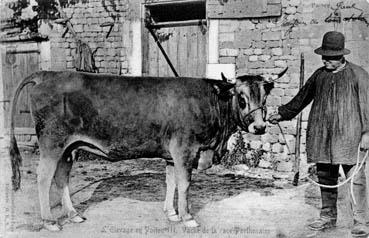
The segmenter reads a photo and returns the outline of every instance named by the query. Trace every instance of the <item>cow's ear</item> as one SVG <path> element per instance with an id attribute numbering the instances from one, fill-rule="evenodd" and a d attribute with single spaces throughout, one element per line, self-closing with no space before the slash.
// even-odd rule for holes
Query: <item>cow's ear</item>
<path id="1" fill-rule="evenodd" d="M 228 98 L 234 94 L 234 85 L 232 84 L 221 81 L 217 81 L 212 84 L 214 91 L 220 98 L 224 99 Z"/>

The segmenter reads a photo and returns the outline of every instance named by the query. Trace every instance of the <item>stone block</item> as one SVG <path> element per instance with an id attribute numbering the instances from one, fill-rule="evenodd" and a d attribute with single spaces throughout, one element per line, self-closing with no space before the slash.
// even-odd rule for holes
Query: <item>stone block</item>
<path id="1" fill-rule="evenodd" d="M 299 39 L 299 43 L 300 45 L 304 45 L 305 46 L 310 44 L 310 40 L 308 39 Z"/>
<path id="2" fill-rule="evenodd" d="M 260 55 L 260 60 L 265 62 L 266 61 L 270 60 L 271 58 L 271 56 L 269 55 Z"/>
<path id="3" fill-rule="evenodd" d="M 242 56 L 234 58 L 236 59 L 236 67 L 237 69 L 244 68 L 245 68 L 248 61 L 248 57 L 246 56 Z"/>
<path id="4" fill-rule="evenodd" d="M 261 31 L 255 30 L 251 31 L 249 31 L 249 37 L 254 41 L 261 41 L 262 35 Z"/>
<path id="5" fill-rule="evenodd" d="M 245 32 L 235 33 L 235 39 L 234 44 L 236 48 L 247 48 L 251 47 L 252 42 L 251 38 L 250 38 L 248 33 Z"/>
<path id="6" fill-rule="evenodd" d="M 234 41 L 235 39 L 235 33 L 233 32 L 229 33 L 219 33 L 219 42 L 221 42 Z"/>
<path id="7" fill-rule="evenodd" d="M 271 28 L 275 28 L 276 26 L 276 24 L 272 22 L 268 22 L 267 24 L 266 22 L 266 28 L 271 29 Z"/>
<path id="8" fill-rule="evenodd" d="M 258 23 L 257 25 L 256 23 L 256 29 L 261 30 L 266 28 L 266 25 L 262 23 Z"/>
<path id="9" fill-rule="evenodd" d="M 287 64 L 285 60 L 276 60 L 274 63 L 276 67 L 285 68 L 287 67 Z"/>
<path id="10" fill-rule="evenodd" d="M 67 62 L 66 66 L 68 69 L 73 68 L 74 68 L 74 62 L 68 61 L 70 62 Z"/>
<path id="11" fill-rule="evenodd" d="M 282 48 L 273 48 L 271 49 L 272 55 L 276 56 L 280 56 L 283 55 L 283 51 Z"/>
<path id="12" fill-rule="evenodd" d="M 255 24 L 248 20 L 244 20 L 240 21 L 239 27 L 242 31 L 243 29 L 246 30 L 252 30 L 256 28 Z"/>
<path id="13" fill-rule="evenodd" d="M 272 41 L 267 41 L 266 43 L 266 47 L 272 48 L 281 47 L 281 45 L 282 41 L 278 40 L 274 40 Z"/>
<path id="14" fill-rule="evenodd" d="M 266 42 L 264 41 L 254 41 L 252 45 L 253 48 L 259 48 L 264 49 L 266 46 Z"/>
<path id="15" fill-rule="evenodd" d="M 219 32 L 223 33 L 227 33 L 234 32 L 238 29 L 240 25 L 239 26 L 240 21 L 236 20 L 223 20 L 219 22 Z"/>
<path id="16" fill-rule="evenodd" d="M 271 132 L 268 126 L 267 131 L 267 133 L 266 134 L 261 136 L 261 141 L 265 144 L 269 144 L 270 150 L 271 148 L 271 144 L 274 143 L 278 142 L 278 134 L 271 134 Z"/>
<path id="17" fill-rule="evenodd" d="M 279 143 L 274 143 L 272 146 L 272 152 L 277 153 L 281 153 L 283 149 L 281 144 Z"/>
<path id="18" fill-rule="evenodd" d="M 285 90 L 280 88 L 275 88 L 271 91 L 270 95 L 273 96 L 281 97 L 282 96 L 285 94 Z"/>
<path id="19" fill-rule="evenodd" d="M 256 150 L 257 149 L 263 148 L 262 147 L 262 142 L 260 141 L 252 141 L 251 140 L 250 145 L 251 148 Z"/>
<path id="20" fill-rule="evenodd" d="M 290 7 L 291 6 L 297 7 L 300 6 L 301 2 L 301 0 L 290 0 L 289 3 Z"/>
<path id="21" fill-rule="evenodd" d="M 292 161 L 284 162 L 286 161 L 282 161 L 278 163 L 277 167 L 277 171 L 284 172 L 291 172 L 293 167 L 293 165 Z"/>
<path id="22" fill-rule="evenodd" d="M 285 96 L 293 97 L 296 96 L 297 92 L 298 94 L 299 89 L 297 88 L 293 89 L 286 89 L 285 92 Z"/>
<path id="23" fill-rule="evenodd" d="M 267 106 L 280 106 L 281 104 L 281 97 L 273 96 L 268 96 L 266 102 Z"/>
<path id="24" fill-rule="evenodd" d="M 249 48 L 250 49 L 246 49 L 242 51 L 244 55 L 252 55 L 253 53 L 253 49 Z"/>
<path id="25" fill-rule="evenodd" d="M 220 49 L 219 54 L 220 56 L 233 57 L 238 56 L 239 52 L 239 50 L 237 49 L 231 49 L 228 48 L 224 49 Z"/>
<path id="26" fill-rule="evenodd" d="M 280 133 L 281 133 L 279 127 L 276 125 L 270 125 L 268 128 L 268 133 L 269 133 L 274 136 L 277 136 L 277 139 Z M 277 140 L 278 142 L 278 139 Z"/>
<path id="27" fill-rule="evenodd" d="M 267 41 L 280 40 L 282 37 L 282 35 L 280 31 L 273 32 L 269 31 L 270 32 L 266 32 L 262 33 L 262 40 Z"/>
<path id="28" fill-rule="evenodd" d="M 279 138 L 279 142 L 282 144 L 288 144 L 289 147 L 291 147 L 291 145 L 295 143 L 295 136 L 287 134 L 284 135 L 284 137 L 282 133 L 280 133 Z M 292 127 L 295 129 L 295 126 Z"/>
<path id="29" fill-rule="evenodd" d="M 297 8 L 294 6 L 289 6 L 291 7 L 287 7 L 285 11 L 285 14 L 290 15 L 295 14 L 297 12 Z"/>
<path id="30" fill-rule="evenodd" d="M 286 121 L 282 121 L 280 122 L 280 126 L 283 128 L 281 129 L 289 127 L 294 127 L 296 125 L 296 121 L 294 118 L 293 120 Z"/>
<path id="31" fill-rule="evenodd" d="M 291 55 L 290 56 L 290 52 L 286 52 L 286 50 L 287 50 L 291 51 L 290 50 L 289 48 L 287 49 L 288 48 L 283 48 L 282 53 L 283 54 L 278 57 L 280 60 L 295 61 L 299 59 L 298 57 Z"/>
<path id="32" fill-rule="evenodd" d="M 263 52 L 263 50 L 258 48 L 256 49 L 254 49 L 254 54 L 257 55 L 261 55 Z"/>
<path id="33" fill-rule="evenodd" d="M 220 42 L 219 47 L 220 48 L 236 48 L 234 42 L 235 41 L 223 41 L 225 42 Z"/>
<path id="34" fill-rule="evenodd" d="M 224 64 L 235 64 L 236 62 L 236 58 L 234 57 L 219 57 L 219 63 Z"/>
<path id="35" fill-rule="evenodd" d="M 308 119 L 311 108 L 311 106 L 312 104 L 308 105 L 302 112 L 302 121 L 307 121 Z"/>
<path id="36" fill-rule="evenodd" d="M 264 143 L 263 142 L 262 148 L 263 150 L 268 152 L 271 151 L 271 144 L 268 142 Z"/>
<path id="37" fill-rule="evenodd" d="M 250 62 L 254 62 L 258 61 L 258 56 L 256 55 L 251 55 L 250 57 L 249 55 L 249 60 Z"/>

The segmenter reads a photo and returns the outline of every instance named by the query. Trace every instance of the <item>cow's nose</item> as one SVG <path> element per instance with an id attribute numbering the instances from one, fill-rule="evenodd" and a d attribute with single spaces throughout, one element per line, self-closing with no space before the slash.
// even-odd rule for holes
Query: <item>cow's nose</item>
<path id="1" fill-rule="evenodd" d="M 263 134 L 265 133 L 266 125 L 254 125 L 255 133 L 256 134 Z"/>

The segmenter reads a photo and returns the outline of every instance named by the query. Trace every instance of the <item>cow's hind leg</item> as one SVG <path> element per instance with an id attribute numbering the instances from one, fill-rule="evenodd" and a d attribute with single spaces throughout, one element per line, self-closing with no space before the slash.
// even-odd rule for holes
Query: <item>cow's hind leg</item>
<path id="1" fill-rule="evenodd" d="M 49 194 L 52 180 L 54 176 L 57 165 L 57 159 L 54 157 L 50 157 L 46 154 L 41 152 L 40 160 L 37 171 L 37 177 L 39 197 L 40 204 L 41 216 L 43 223 L 44 228 L 51 231 L 58 231 L 62 229 L 62 228 L 53 217 L 51 212 Z"/>
<path id="2" fill-rule="evenodd" d="M 174 170 L 174 165 L 172 161 L 167 161 L 166 170 L 166 196 L 164 204 L 164 211 L 170 221 L 176 222 L 180 221 L 180 219 L 174 207 L 174 199 L 176 187 L 176 180 Z"/>
<path id="3" fill-rule="evenodd" d="M 70 221 L 74 223 L 80 223 L 86 220 L 83 216 L 78 213 L 73 206 L 70 196 L 69 187 L 68 188 L 69 182 L 69 177 L 73 162 L 74 158 L 62 158 L 58 163 L 54 178 L 57 188 L 61 190 L 62 192 L 62 205 L 64 210 L 67 214 Z"/>

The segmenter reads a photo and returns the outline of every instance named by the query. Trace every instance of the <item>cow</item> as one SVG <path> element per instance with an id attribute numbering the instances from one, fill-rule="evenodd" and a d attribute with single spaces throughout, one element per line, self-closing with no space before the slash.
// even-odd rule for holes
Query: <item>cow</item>
<path id="1" fill-rule="evenodd" d="M 53 180 L 62 193 L 62 204 L 71 222 L 81 223 L 86 219 L 76 211 L 72 204 L 69 192 L 69 175 L 78 150 L 84 150 L 100 156 L 112 162 L 139 158 L 162 158 L 167 161 L 166 172 L 166 195 L 164 203 L 164 211 L 170 221 L 182 221 L 186 227 L 195 227 L 199 225 L 189 212 L 187 197 L 193 168 L 204 169 L 210 167 L 212 159 L 224 155 L 228 138 L 239 128 L 256 134 L 265 133 L 265 100 L 273 86 L 273 81 L 258 75 L 245 75 L 230 81 L 222 75 L 223 80 L 201 78 L 169 77 L 142 77 L 107 75 L 68 71 L 61 72 L 47 71 L 40 71 L 25 78 L 16 89 L 11 107 L 10 124 L 10 145 L 9 149 L 11 161 L 13 189 L 17 190 L 20 186 L 20 169 L 21 157 L 14 134 L 14 120 L 17 101 L 21 91 L 28 83 L 33 85 L 30 89 L 30 108 L 40 149 L 40 159 L 37 171 L 37 178 L 41 216 L 44 228 L 53 231 L 58 231 L 62 229 L 50 212 L 49 191 Z M 174 199 L 176 187 L 178 191 L 178 213 L 175 209 Z M 287 69 L 275 76 L 280 78 Z"/>

